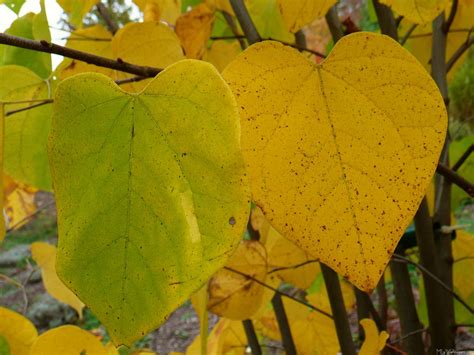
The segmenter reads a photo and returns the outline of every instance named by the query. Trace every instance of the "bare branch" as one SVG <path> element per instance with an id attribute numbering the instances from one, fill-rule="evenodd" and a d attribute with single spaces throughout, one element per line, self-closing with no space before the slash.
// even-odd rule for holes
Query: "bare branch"
<path id="1" fill-rule="evenodd" d="M 417 25 L 418 24 L 413 24 L 407 31 L 403 37 L 400 41 L 400 44 L 403 46 L 406 42 L 414 30 L 416 29 Z"/>
<path id="2" fill-rule="evenodd" d="M 261 38 L 248 12 L 245 4 L 243 0 L 230 0 L 231 6 L 234 11 L 242 29 L 245 34 L 250 45 L 261 41 Z"/>
<path id="3" fill-rule="evenodd" d="M 43 40 L 41 41 L 36 41 L 20 37 L 14 36 L 4 33 L 0 33 L 0 44 L 4 44 L 36 51 L 56 54 L 81 61 L 98 66 L 109 68 L 145 77 L 154 77 L 163 69 L 136 65 L 125 62 L 119 58 L 115 60 L 103 57 L 61 46 Z"/>
<path id="4" fill-rule="evenodd" d="M 446 71 L 449 72 L 449 70 L 453 67 L 456 62 L 470 47 L 474 42 L 474 36 L 471 36 L 471 32 L 469 32 L 469 35 L 467 40 L 456 50 L 448 61 L 446 65 Z"/>
<path id="5" fill-rule="evenodd" d="M 452 167 L 451 169 L 454 171 L 457 171 L 467 159 L 474 150 L 474 144 L 472 144 L 469 147 L 458 160 Z"/>
<path id="6" fill-rule="evenodd" d="M 410 259 L 401 255 L 394 253 L 393 256 L 394 261 L 408 263 L 415 266 L 424 274 L 428 276 L 449 293 L 458 301 L 472 314 L 474 314 L 474 309 L 469 305 L 455 292 L 449 287 L 441 280 L 435 275 L 422 265 L 413 261 Z"/>
<path id="7" fill-rule="evenodd" d="M 458 174 L 453 170 L 440 163 L 438 163 L 437 167 L 436 172 L 441 175 L 445 178 L 451 183 L 456 185 L 465 191 L 470 197 L 474 197 L 474 185 L 468 181 Z"/>
<path id="8" fill-rule="evenodd" d="M 453 22 L 457 11 L 458 5 L 458 0 L 453 0 L 452 3 L 451 9 L 447 20 L 444 22 L 443 26 L 442 30 L 443 28 L 444 33 L 448 33 Z"/>

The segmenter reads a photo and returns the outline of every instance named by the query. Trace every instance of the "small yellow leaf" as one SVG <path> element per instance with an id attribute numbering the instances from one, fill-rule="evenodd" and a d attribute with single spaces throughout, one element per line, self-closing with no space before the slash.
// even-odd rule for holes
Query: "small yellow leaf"
<path id="1" fill-rule="evenodd" d="M 385 347 L 385 344 L 390 335 L 386 331 L 378 332 L 375 322 L 371 319 L 366 318 L 360 321 L 365 333 L 365 340 L 360 350 L 360 355 L 379 355 L 381 350 Z"/>
<path id="2" fill-rule="evenodd" d="M 4 174 L 3 178 L 4 194 L 5 207 L 4 205 L 7 218 L 7 222 L 8 228 L 19 228 L 28 222 L 26 218 L 36 211 L 35 196 L 38 190 L 22 183 L 14 181 L 10 176 Z"/>
<path id="3" fill-rule="evenodd" d="M 290 283 L 299 288 L 304 290 L 310 287 L 313 282 L 320 272 L 319 262 L 310 262 L 315 259 L 292 242 L 282 236 L 271 227 L 268 234 L 268 240 L 266 245 L 268 254 L 268 268 L 270 273 L 273 270 L 277 269 L 276 273 L 283 281 Z M 271 239 L 273 243 L 268 243 Z M 281 268 L 285 269 L 277 270 Z"/>
<path id="4" fill-rule="evenodd" d="M 207 342 L 207 355 L 214 355 L 231 354 L 235 355 L 240 354 L 244 355 L 247 344 L 247 339 L 241 321 L 232 320 L 223 318 L 217 323 L 209 335 Z M 201 339 L 198 335 L 186 350 L 186 354 L 189 355 L 201 354 Z"/>
<path id="5" fill-rule="evenodd" d="M 112 42 L 112 49 L 114 57 L 122 59 L 123 61 L 139 65 L 164 68 L 176 62 L 185 58 L 181 46 L 179 39 L 172 29 L 164 24 L 156 21 L 141 23 L 130 23 L 126 25 L 117 32 Z M 140 92 L 152 79 L 142 81 L 120 86 L 123 90 L 131 92 Z M 134 76 L 135 75 L 117 72 L 116 78 L 120 79 Z"/>
<path id="6" fill-rule="evenodd" d="M 290 32 L 296 32 L 306 25 L 310 24 L 315 18 L 324 16 L 327 12 L 336 2 L 336 0 L 278 0 L 278 5 L 285 24 Z"/>
<path id="7" fill-rule="evenodd" d="M 224 69 L 241 51 L 240 45 L 236 40 L 230 43 L 225 41 L 214 41 L 210 48 L 206 49 L 202 59 L 211 63 L 217 68 L 219 72 L 222 72 Z"/>
<path id="8" fill-rule="evenodd" d="M 111 355 L 110 349 L 102 344 L 100 340 L 90 333 L 76 326 L 69 325 L 65 325 L 47 331 L 38 337 L 31 348 L 29 355 L 77 355 L 82 354 L 107 355 Z"/>
<path id="9" fill-rule="evenodd" d="M 82 318 L 82 313 L 84 305 L 73 292 L 68 289 L 59 278 L 56 273 L 56 269 L 55 265 L 56 261 L 56 247 L 44 242 L 34 242 L 31 246 L 32 259 L 41 267 L 43 283 L 48 293 L 58 300 L 70 306 L 76 310 L 80 318 Z"/>
<path id="10" fill-rule="evenodd" d="M 252 208 L 250 220 L 253 229 L 259 232 L 260 236 L 260 242 L 266 245 L 266 241 L 271 227 L 268 221 L 265 217 L 262 211 L 259 207 Z"/>
<path id="11" fill-rule="evenodd" d="M 212 26 L 214 22 L 214 12 L 205 4 L 200 4 L 195 7 L 189 12 L 180 16 L 176 22 L 176 32 L 182 43 L 186 56 L 193 59 L 200 59 L 204 53 L 206 46 L 212 31 Z"/>
<path id="12" fill-rule="evenodd" d="M 9 346 L 11 355 L 22 355 L 29 354 L 29 350 L 36 339 L 38 335 L 36 328 L 28 319 L 18 313 L 3 307 L 0 307 L 0 336 L 6 339 Z"/>
<path id="13" fill-rule="evenodd" d="M 153 21 L 164 21 L 169 24 L 174 25 L 181 12 L 181 0 L 133 0 L 144 14 L 144 22 Z"/>
<path id="14" fill-rule="evenodd" d="M 232 319 L 243 320 L 248 319 L 257 312 L 263 301 L 263 297 L 264 293 L 263 286 L 248 278 L 226 269 L 221 269 L 209 280 L 208 289 L 209 295 L 208 306 L 208 310 L 220 316 Z M 267 270 L 266 253 L 264 246 L 259 241 L 242 241 L 237 250 L 228 262 L 227 267 L 241 272 L 265 283 Z"/>
<path id="15" fill-rule="evenodd" d="M 320 66 L 310 62 L 296 50 L 271 41 L 255 44 L 242 53 L 224 70 L 223 75 L 236 96 L 241 115 L 242 147 L 250 175 L 253 197 L 276 230 L 316 258 L 327 264 L 362 290 L 369 291 L 375 287 L 405 229 L 411 221 L 433 175 L 446 134 L 447 116 L 443 100 L 435 83 L 415 58 L 389 37 L 372 33 L 359 32 L 346 36 L 338 42 L 327 59 Z"/>
<path id="16" fill-rule="evenodd" d="M 389 6 L 400 15 L 402 16 L 411 22 L 417 24 L 422 24 L 429 23 L 441 13 L 446 7 L 449 4 L 450 0 L 381 0 L 380 2 Z"/>

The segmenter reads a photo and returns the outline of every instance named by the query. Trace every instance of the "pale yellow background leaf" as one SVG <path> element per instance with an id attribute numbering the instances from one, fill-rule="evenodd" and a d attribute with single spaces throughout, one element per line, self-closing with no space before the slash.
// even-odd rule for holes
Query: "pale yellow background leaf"
<path id="1" fill-rule="evenodd" d="M 429 23 L 443 11 L 450 2 L 450 0 L 380 0 L 380 2 L 390 6 L 397 14 L 402 16 L 411 22 L 417 24 L 424 24 Z"/>
<path id="2" fill-rule="evenodd" d="M 229 64 L 223 74 L 237 98 L 241 116 L 243 152 L 250 174 L 253 197 L 277 231 L 354 283 L 360 289 L 370 291 L 375 287 L 395 247 L 414 215 L 432 176 L 446 135 L 447 116 L 442 98 L 434 82 L 415 58 L 389 37 L 372 33 L 359 32 L 344 37 L 321 65 L 313 64 L 297 51 L 276 42 L 262 42 L 250 47 Z"/>
<path id="3" fill-rule="evenodd" d="M 202 59 L 211 63 L 221 72 L 222 72 L 227 65 L 241 52 L 241 47 L 237 41 L 230 42 L 222 41 L 213 41 L 212 45 L 208 48 L 205 51 Z"/>
<path id="4" fill-rule="evenodd" d="M 0 307 L 0 335 L 5 338 L 9 346 L 11 355 L 24 355 L 29 353 L 29 350 L 38 335 L 37 330 L 30 320 L 18 313 L 3 307 Z"/>
<path id="5" fill-rule="evenodd" d="M 214 327 L 209 336 L 207 342 L 207 355 L 220 355 L 224 354 L 229 355 L 241 355 L 245 354 L 245 350 L 247 343 L 247 339 L 245 335 L 244 329 L 241 321 L 239 321 L 222 318 Z M 198 335 L 187 349 L 185 354 L 189 355 L 202 354 L 201 350 L 201 337 Z"/>
<path id="6" fill-rule="evenodd" d="M 0 101 L 0 185 L 0 243 L 3 241 L 6 233 L 6 222 L 4 216 L 4 205 L 5 199 L 4 184 L 3 161 L 4 149 L 4 106 Z"/>
<path id="7" fill-rule="evenodd" d="M 31 244 L 31 251 L 33 260 L 41 267 L 42 280 L 46 290 L 49 294 L 58 300 L 70 306 L 76 310 L 80 318 L 82 318 L 84 305 L 75 294 L 66 287 L 57 275 L 55 266 L 56 262 L 56 247 L 44 242 L 35 242 Z"/>
<path id="8" fill-rule="evenodd" d="M 96 25 L 78 30 L 73 32 L 66 43 L 66 47 L 89 53 L 108 58 L 113 58 L 112 48 L 111 44 L 112 38 L 112 34 L 107 29 L 100 25 Z M 113 78 L 113 70 L 109 68 L 100 67 L 80 61 L 68 58 L 64 58 L 57 70 L 61 79 L 83 72 L 97 72 Z"/>
<path id="9" fill-rule="evenodd" d="M 266 245 L 268 257 L 268 269 L 270 273 L 273 269 L 288 268 L 282 270 L 276 271 L 277 276 L 286 282 L 290 283 L 303 290 L 309 288 L 320 272 L 320 267 L 318 262 L 306 263 L 315 259 L 295 244 L 281 235 L 275 229 L 270 228 Z M 308 263 L 305 265 L 301 264 Z"/>
<path id="10" fill-rule="evenodd" d="M 120 58 L 124 61 L 135 64 L 160 68 L 164 68 L 173 63 L 185 58 L 179 39 L 173 30 L 164 24 L 156 21 L 141 23 L 130 23 L 126 25 L 117 32 L 112 42 L 112 49 L 114 58 Z M 122 89 L 131 92 L 137 92 L 142 90 L 151 79 L 120 86 Z M 115 78 L 120 79 L 133 76 L 135 75 L 122 73 L 118 72 Z"/>
<path id="11" fill-rule="evenodd" d="M 232 319 L 243 320 L 248 319 L 256 313 L 262 304 L 264 292 L 263 287 L 254 281 L 229 270 L 221 269 L 213 275 L 208 284 L 208 289 L 209 297 L 207 309 L 220 316 Z M 259 241 L 242 241 L 237 250 L 228 262 L 226 266 L 243 273 L 263 282 L 265 282 L 267 270 L 267 257 L 265 248 Z"/>
<path id="12" fill-rule="evenodd" d="M 90 333 L 76 326 L 69 325 L 65 325 L 47 331 L 38 337 L 31 348 L 29 355 L 77 355 L 81 354 L 92 355 L 111 355 L 110 349 L 103 345 L 99 339 Z"/>
<path id="13" fill-rule="evenodd" d="M 278 0 L 279 9 L 288 30 L 292 32 L 296 32 L 306 25 L 310 24 L 315 18 L 324 16 L 327 12 L 336 2 L 336 0 Z"/>

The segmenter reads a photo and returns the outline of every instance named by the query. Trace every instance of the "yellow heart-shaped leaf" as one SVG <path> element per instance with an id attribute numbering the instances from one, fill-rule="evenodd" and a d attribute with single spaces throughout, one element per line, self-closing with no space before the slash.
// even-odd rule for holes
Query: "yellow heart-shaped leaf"
<path id="1" fill-rule="evenodd" d="M 223 75 L 236 96 L 241 116 L 243 152 L 250 174 L 253 197 L 276 230 L 347 278 L 362 290 L 369 291 L 375 287 L 395 247 L 414 214 L 432 176 L 446 135 L 447 115 L 442 98 L 434 82 L 415 58 L 388 36 L 361 32 L 344 37 L 339 41 L 328 58 L 320 66 L 312 63 L 296 50 L 275 42 L 263 42 L 250 47 L 224 69 Z"/>

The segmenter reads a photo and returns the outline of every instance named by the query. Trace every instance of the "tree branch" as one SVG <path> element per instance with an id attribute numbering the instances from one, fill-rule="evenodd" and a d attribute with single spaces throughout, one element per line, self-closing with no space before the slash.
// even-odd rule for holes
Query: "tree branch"
<path id="1" fill-rule="evenodd" d="M 113 34 L 117 32 L 119 28 L 117 24 L 113 21 L 108 10 L 104 5 L 103 3 L 99 1 L 96 5 L 98 11 L 101 16 L 106 24 L 107 27 L 109 31 Z"/>
<path id="2" fill-rule="evenodd" d="M 11 115 L 25 111 L 42 106 L 46 104 L 49 104 L 53 102 L 53 99 L 46 99 L 42 101 L 35 104 L 31 105 L 21 108 L 14 110 L 8 111 L 5 113 L 5 117 L 7 117 Z"/>
<path id="3" fill-rule="evenodd" d="M 447 34 L 448 33 L 453 22 L 457 11 L 458 5 L 458 0 L 453 0 L 452 3 L 451 9 L 447 20 L 444 23 L 442 28 L 445 34 Z"/>
<path id="4" fill-rule="evenodd" d="M 397 23 L 390 8 L 386 5 L 382 4 L 377 0 L 373 0 L 374 7 L 378 20 L 382 34 L 388 35 L 395 40 L 398 41 Z"/>
<path id="5" fill-rule="evenodd" d="M 403 37 L 400 41 L 400 45 L 404 45 L 412 33 L 416 28 L 417 26 L 417 24 L 413 24 L 407 31 Z"/>
<path id="6" fill-rule="evenodd" d="M 248 12 L 243 0 L 230 0 L 231 6 L 234 11 L 238 21 L 244 33 L 245 34 L 250 45 L 261 41 L 261 38 Z"/>
<path id="7" fill-rule="evenodd" d="M 87 63 L 120 71 L 133 74 L 144 77 L 154 77 L 163 69 L 136 65 L 125 62 L 120 59 L 115 60 L 72 49 L 44 41 L 36 41 L 20 37 L 14 36 L 4 33 L 0 33 L 0 44 L 4 44 L 36 51 L 57 54 L 66 57 L 82 61 Z"/>
<path id="8" fill-rule="evenodd" d="M 469 32 L 469 34 L 468 39 L 456 50 L 448 61 L 446 65 L 446 71 L 449 72 L 452 68 L 456 62 L 470 47 L 474 42 L 474 36 L 471 36 Z"/>
<path id="9" fill-rule="evenodd" d="M 335 43 L 344 36 L 344 34 L 341 23 L 338 16 L 337 11 L 336 5 L 334 5 L 334 6 L 330 8 L 328 12 L 326 13 L 325 18 L 332 36 L 333 38 L 334 43 Z"/>
<path id="10" fill-rule="evenodd" d="M 465 191 L 470 197 L 474 197 L 474 185 L 455 172 L 453 169 L 451 169 L 440 163 L 438 163 L 437 167 L 436 172 L 444 177 L 449 182 L 456 185 Z"/>
<path id="11" fill-rule="evenodd" d="M 471 144 L 468 148 L 458 160 L 452 167 L 451 169 L 454 171 L 457 171 L 467 159 L 474 150 L 474 144 Z"/>

